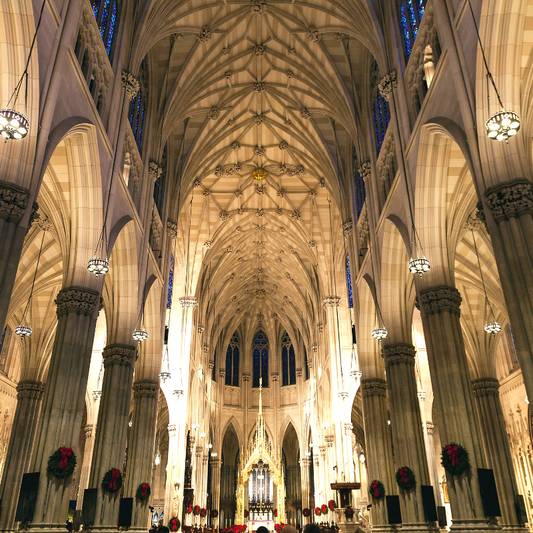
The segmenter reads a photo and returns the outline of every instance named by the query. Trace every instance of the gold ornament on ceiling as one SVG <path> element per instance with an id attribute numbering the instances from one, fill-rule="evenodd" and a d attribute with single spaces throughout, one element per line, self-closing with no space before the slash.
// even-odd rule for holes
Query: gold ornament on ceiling
<path id="1" fill-rule="evenodd" d="M 252 177 L 257 180 L 261 181 L 267 178 L 268 174 L 266 170 L 262 168 L 256 168 L 252 173 Z"/>

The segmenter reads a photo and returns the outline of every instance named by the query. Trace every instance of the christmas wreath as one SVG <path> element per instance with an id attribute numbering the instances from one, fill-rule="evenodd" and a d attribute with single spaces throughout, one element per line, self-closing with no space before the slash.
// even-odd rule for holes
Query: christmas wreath
<path id="1" fill-rule="evenodd" d="M 187 514 L 191 514 L 192 512 L 193 505 L 192 504 L 188 504 L 187 510 L 186 512 Z"/>
<path id="2" fill-rule="evenodd" d="M 321 507 L 321 513 L 323 514 L 327 514 L 328 510 L 328 508 L 326 504 L 322 504 Z"/>
<path id="3" fill-rule="evenodd" d="M 168 523 L 168 529 L 171 531 L 178 531 L 180 527 L 181 524 L 179 518 L 175 517 L 172 517 Z"/>
<path id="4" fill-rule="evenodd" d="M 311 513 L 310 514 L 310 510 L 309 508 L 305 508 L 304 510 L 303 508 L 303 514 L 305 517 L 309 517 Z"/>
<path id="5" fill-rule="evenodd" d="M 468 451 L 462 446 L 454 442 L 442 447 L 441 460 L 442 465 L 451 475 L 457 475 L 462 473 L 469 468 L 470 464 Z"/>
<path id="6" fill-rule="evenodd" d="M 193 509 L 193 513 L 196 517 L 197 516 L 200 514 L 201 509 L 199 505 L 195 505 Z"/>
<path id="7" fill-rule="evenodd" d="M 321 512 L 321 508 L 320 507 L 316 507 L 315 510 L 315 514 L 316 516 L 320 516 Z"/>
<path id="8" fill-rule="evenodd" d="M 151 493 L 151 489 L 149 483 L 141 483 L 138 487 L 136 493 L 136 498 L 140 500 L 141 501 L 145 501 L 149 499 Z"/>
<path id="9" fill-rule="evenodd" d="M 213 518 L 217 518 L 218 516 L 218 510 L 212 510 L 211 513 L 211 517 Z"/>
<path id="10" fill-rule="evenodd" d="M 278 511 L 276 508 L 274 511 L 274 516 L 277 517 L 278 515 Z"/>
<path id="11" fill-rule="evenodd" d="M 244 517 L 247 518 L 249 514 L 248 510 L 244 510 Z"/>
<path id="12" fill-rule="evenodd" d="M 381 482 L 377 480 L 373 480 L 370 484 L 369 487 L 369 492 L 372 497 L 376 499 L 382 499 L 385 495 L 385 490 L 384 486 Z"/>
<path id="13" fill-rule="evenodd" d="M 113 493 L 120 489 L 122 485 L 122 477 L 120 469 L 111 469 L 106 472 L 102 480 L 102 489 L 107 492 Z"/>
<path id="14" fill-rule="evenodd" d="M 346 507 L 345 510 L 345 517 L 348 519 L 352 519 L 353 517 L 353 509 L 350 507 Z"/>
<path id="15" fill-rule="evenodd" d="M 328 503 L 328 508 L 333 511 L 336 508 L 336 504 L 334 500 L 329 500 Z"/>
<path id="16" fill-rule="evenodd" d="M 409 467 L 405 466 L 399 468 L 396 474 L 396 480 L 399 487 L 407 491 L 413 489 L 416 484 L 416 479 L 413 471 Z"/>
<path id="17" fill-rule="evenodd" d="M 50 474 L 55 477 L 61 479 L 70 476 L 73 472 L 77 463 L 77 459 L 72 449 L 73 448 L 61 447 L 49 457 L 47 469 Z"/>
<path id="18" fill-rule="evenodd" d="M 207 510 L 204 508 L 202 508 L 200 512 L 201 517 L 206 517 L 207 513 Z"/>

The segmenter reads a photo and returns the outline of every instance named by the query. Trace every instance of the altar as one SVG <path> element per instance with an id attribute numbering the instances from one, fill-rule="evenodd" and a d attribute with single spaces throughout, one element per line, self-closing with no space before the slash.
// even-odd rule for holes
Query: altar
<path id="1" fill-rule="evenodd" d="M 274 531 L 274 526 L 275 522 L 272 520 L 256 520 L 250 521 L 249 519 L 248 524 L 248 529 L 249 533 L 257 531 L 258 528 L 262 526 L 266 527 L 269 531 Z"/>

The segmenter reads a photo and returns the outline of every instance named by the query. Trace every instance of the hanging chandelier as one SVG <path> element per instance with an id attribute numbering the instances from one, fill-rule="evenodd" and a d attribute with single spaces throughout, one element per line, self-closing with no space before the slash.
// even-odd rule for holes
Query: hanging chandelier
<path id="1" fill-rule="evenodd" d="M 95 274 L 95 277 L 98 278 L 98 275 L 105 275 L 109 270 L 109 262 L 107 258 L 107 239 L 106 224 L 104 223 L 93 257 L 88 261 L 87 270 L 91 273 Z"/>
<path id="2" fill-rule="evenodd" d="M 488 334 L 492 334 L 495 335 L 495 334 L 500 332 L 502 328 L 500 324 L 499 323 L 495 321 L 496 322 L 492 322 L 485 324 L 484 329 Z"/>
<path id="3" fill-rule="evenodd" d="M 135 329 L 132 334 L 132 338 L 137 341 L 140 342 L 146 341 L 148 338 L 148 332 L 145 330 L 141 328 L 137 329 Z"/>
<path id="4" fill-rule="evenodd" d="M 32 328 L 28 326 L 24 325 L 21 324 L 15 328 L 15 334 L 23 338 L 31 336 L 32 332 Z"/>
<path id="5" fill-rule="evenodd" d="M 384 327 L 377 327 L 373 329 L 371 334 L 374 339 L 381 341 L 381 340 L 386 338 L 388 334 L 387 329 Z"/>
<path id="6" fill-rule="evenodd" d="M 430 270 L 430 262 L 425 256 L 423 252 L 421 241 L 413 221 L 413 225 L 412 229 L 413 233 L 413 253 L 414 257 L 411 258 L 409 262 L 409 271 L 413 274 L 419 274 L 420 278 L 422 278 L 422 275 Z"/>
<path id="7" fill-rule="evenodd" d="M 165 349 L 163 354 L 161 372 L 160 370 L 159 377 L 163 384 L 164 382 L 165 384 L 166 380 L 171 378 L 170 368 L 169 364 L 169 360 L 168 345 L 165 345 Z"/>

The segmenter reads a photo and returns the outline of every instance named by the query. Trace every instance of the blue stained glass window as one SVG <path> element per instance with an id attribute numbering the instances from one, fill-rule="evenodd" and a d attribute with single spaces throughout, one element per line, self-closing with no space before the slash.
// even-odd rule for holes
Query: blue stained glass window
<path id="1" fill-rule="evenodd" d="M 0 354 L 1 354 L 5 338 L 6 330 L 5 326 L 1 334 L 0 339 Z"/>
<path id="2" fill-rule="evenodd" d="M 377 154 L 380 152 L 390 120 L 390 115 L 388 105 L 386 100 L 380 93 L 378 89 L 379 77 L 379 73 L 376 60 L 374 60 L 371 68 L 372 88 L 372 93 L 374 97 L 373 112 L 373 116 L 375 133 L 375 137 Z"/>
<path id="3" fill-rule="evenodd" d="M 287 332 L 285 331 L 282 337 L 282 380 L 283 386 L 292 385 L 296 384 L 295 354 L 291 339 Z"/>
<path id="4" fill-rule="evenodd" d="M 119 7 L 119 0 L 91 0 L 92 6 L 93 14 L 98 25 L 100 33 L 106 49 L 107 54 L 110 58 L 111 56 L 115 42 L 116 30 L 118 23 Z"/>
<path id="5" fill-rule="evenodd" d="M 353 309 L 353 301 L 352 282 L 351 278 L 350 259 L 348 254 L 346 257 L 346 267 L 347 285 L 348 293 L 349 307 Z"/>
<path id="6" fill-rule="evenodd" d="M 142 147 L 143 129 L 145 117 L 147 97 L 147 83 L 148 71 L 145 61 L 142 61 L 139 73 L 139 79 L 140 87 L 138 92 L 131 102 L 129 114 L 129 119 L 132 131 L 135 138 L 139 153 L 142 153 Z"/>
<path id="7" fill-rule="evenodd" d="M 262 387 L 268 387 L 268 339 L 265 333 L 260 330 L 255 334 L 253 341 L 253 387 L 258 388 L 260 377 L 262 377 Z"/>
<path id="8" fill-rule="evenodd" d="M 406 63 L 408 62 L 413 49 L 414 44 L 425 10 L 425 6 L 426 0 L 400 0 L 399 18 L 399 22 L 402 32 L 402 36 L 404 47 L 405 59 Z"/>
<path id="9" fill-rule="evenodd" d="M 225 384 L 228 385 L 238 387 L 239 385 L 239 337 L 237 332 L 234 332 L 227 349 L 226 354 L 226 367 Z"/>
<path id="10" fill-rule="evenodd" d="M 169 273 L 169 277 L 167 291 L 167 309 L 171 309 L 172 299 L 173 284 L 174 266 L 174 260 L 173 255 L 171 255 L 170 260 Z"/>

